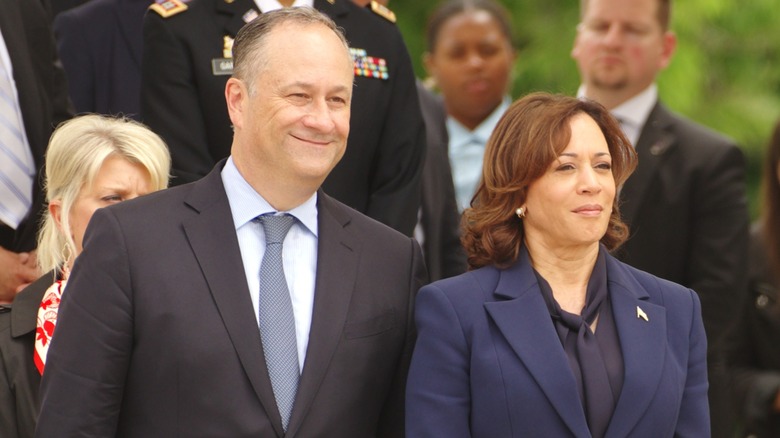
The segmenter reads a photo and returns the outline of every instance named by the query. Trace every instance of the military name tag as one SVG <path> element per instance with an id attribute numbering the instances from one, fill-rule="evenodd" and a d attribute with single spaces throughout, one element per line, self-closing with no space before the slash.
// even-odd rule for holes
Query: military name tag
<path id="1" fill-rule="evenodd" d="M 233 60 L 229 58 L 215 58 L 211 60 L 212 64 L 212 69 L 213 75 L 217 76 L 228 75 L 232 75 L 233 71 Z"/>

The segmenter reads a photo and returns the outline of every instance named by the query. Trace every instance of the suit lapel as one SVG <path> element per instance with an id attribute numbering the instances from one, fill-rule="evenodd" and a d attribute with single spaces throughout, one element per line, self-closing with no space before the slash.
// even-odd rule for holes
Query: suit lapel
<path id="1" fill-rule="evenodd" d="M 302 424 L 315 397 L 335 352 L 341 339 L 356 279 L 361 246 L 359 241 L 348 232 L 350 218 L 345 209 L 339 208 L 331 199 L 321 191 L 318 194 L 318 251 L 315 293 L 310 335 L 304 366 L 287 434 L 293 437 Z"/>
<path id="2" fill-rule="evenodd" d="M 249 293 L 229 203 L 221 179 L 221 165 L 218 165 L 209 175 L 194 184 L 193 190 L 185 202 L 200 214 L 182 223 L 193 252 L 197 259 L 217 307 L 246 374 L 250 381 L 278 435 L 283 436 L 281 420 L 269 378 L 262 349 L 262 344 L 255 317 L 252 311 L 253 307 Z"/>
<path id="3" fill-rule="evenodd" d="M 511 267 L 501 272 L 495 293 L 497 301 L 485 303 L 485 308 L 502 334 L 541 388 L 562 419 L 575 436 L 589 437 L 587 422 L 577 389 L 577 385 L 541 294 L 526 251 L 522 249 L 520 260 Z"/>
<path id="4" fill-rule="evenodd" d="M 37 328 L 37 316 L 41 302 L 46 291 L 54 282 L 58 280 L 58 275 L 56 270 L 52 270 L 44 275 L 24 289 L 23 293 L 19 293 L 14 299 L 13 304 L 13 310 L 11 313 L 11 336 L 15 338 L 20 337 L 35 331 Z"/>
<path id="5" fill-rule="evenodd" d="M 621 202 L 620 206 L 621 214 L 627 223 L 631 224 L 637 216 L 640 205 L 645 198 L 645 194 L 654 179 L 660 164 L 668 152 L 675 144 L 675 137 L 667 129 L 669 122 L 669 113 L 659 102 L 651 111 L 640 135 L 636 148 L 640 164 L 622 187 L 620 196 Z"/>
<path id="6" fill-rule="evenodd" d="M 647 292 L 615 258 L 607 257 L 607 264 L 610 293 L 614 319 L 620 341 L 624 365 L 624 383 L 606 435 L 608 437 L 621 437 L 628 436 L 641 417 L 646 414 L 648 406 L 658 388 L 664 364 L 667 344 L 666 323 L 666 312 L 664 308 L 647 301 Z M 646 320 L 638 316 L 638 307 L 647 316 Z"/>

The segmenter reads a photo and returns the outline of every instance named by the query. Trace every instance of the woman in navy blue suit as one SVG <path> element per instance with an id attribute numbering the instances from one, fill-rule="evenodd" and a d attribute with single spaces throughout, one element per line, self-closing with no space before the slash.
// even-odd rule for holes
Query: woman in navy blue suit
<path id="1" fill-rule="evenodd" d="M 465 274 L 428 285 L 418 293 L 416 313 L 418 336 L 407 385 L 407 437 L 709 437 L 706 361 L 706 343 L 698 296 L 691 290 L 631 268 L 608 254 L 628 237 L 628 229 L 621 221 L 616 201 L 617 189 L 636 167 L 636 153 L 606 109 L 594 102 L 537 92 L 513 104 L 500 121 L 487 144 L 482 180 L 471 207 L 463 214 L 464 242 L 471 270 Z"/>

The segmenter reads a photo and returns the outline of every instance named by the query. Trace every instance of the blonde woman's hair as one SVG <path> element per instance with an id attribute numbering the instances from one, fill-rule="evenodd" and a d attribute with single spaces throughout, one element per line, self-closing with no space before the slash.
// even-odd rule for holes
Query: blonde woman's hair
<path id="1" fill-rule="evenodd" d="M 152 191 L 164 189 L 168 184 L 171 160 L 168 148 L 161 138 L 144 125 L 131 119 L 89 114 L 72 119 L 59 125 L 50 138 L 46 154 L 44 186 L 47 204 L 57 199 L 61 204 L 60 219 L 63 230 L 70 230 L 69 213 L 84 188 L 91 186 L 106 158 L 113 156 L 121 157 L 146 169 L 150 177 Z M 71 233 L 61 231 L 48 209 L 44 213 L 38 239 L 37 262 L 43 272 L 63 268 L 70 257 L 75 256 L 77 251 Z"/>

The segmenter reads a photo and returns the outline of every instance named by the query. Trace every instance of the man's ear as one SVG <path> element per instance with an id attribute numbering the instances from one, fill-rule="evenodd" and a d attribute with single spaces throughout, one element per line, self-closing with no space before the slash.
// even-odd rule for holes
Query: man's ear
<path id="1" fill-rule="evenodd" d="M 663 36 L 663 40 L 662 55 L 660 62 L 660 69 L 665 69 L 671 62 L 672 57 L 676 49 L 677 43 L 677 39 L 675 33 L 671 31 L 667 31 Z"/>
<path id="2" fill-rule="evenodd" d="M 245 110 L 244 105 L 248 97 L 248 89 L 243 81 L 232 76 L 227 82 L 225 90 L 225 97 L 231 122 L 234 128 L 243 128 L 243 119 Z"/>

